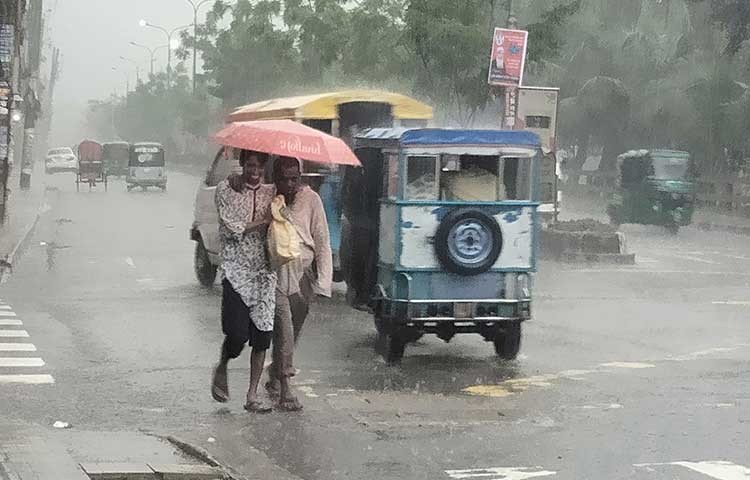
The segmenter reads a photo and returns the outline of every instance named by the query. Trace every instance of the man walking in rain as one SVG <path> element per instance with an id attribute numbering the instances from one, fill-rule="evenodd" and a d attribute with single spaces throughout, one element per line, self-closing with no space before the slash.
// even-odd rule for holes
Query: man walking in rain
<path id="1" fill-rule="evenodd" d="M 273 176 L 278 194 L 283 195 L 287 205 L 283 213 L 296 229 L 299 237 L 301 254 L 298 259 L 279 267 L 276 294 L 276 312 L 273 345 L 273 364 L 268 368 L 270 379 L 266 386 L 270 394 L 279 396 L 279 410 L 297 411 L 302 409 L 302 405 L 290 389 L 290 379 L 295 373 L 293 358 L 295 346 L 309 311 L 310 303 L 315 295 L 330 297 L 332 282 L 332 255 L 327 221 L 321 198 L 309 187 L 302 184 L 300 162 L 295 158 L 281 157 L 274 163 Z"/>

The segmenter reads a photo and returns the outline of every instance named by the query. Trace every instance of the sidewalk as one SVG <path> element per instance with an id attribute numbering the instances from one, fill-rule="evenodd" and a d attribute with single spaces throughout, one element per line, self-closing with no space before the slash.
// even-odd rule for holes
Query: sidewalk
<path id="1" fill-rule="evenodd" d="M 26 191 L 21 190 L 19 186 L 20 168 L 16 165 L 8 180 L 8 187 L 9 191 L 5 222 L 0 228 L 0 267 L 11 268 L 22 245 L 32 232 L 40 215 L 44 210 L 46 195 L 46 187 L 43 169 L 37 164 L 32 177 L 32 188 Z"/>
<path id="2" fill-rule="evenodd" d="M 101 432 L 77 431 L 74 426 L 70 429 L 55 429 L 51 427 L 8 422 L 0 424 L 0 480 L 55 480 L 122 479 L 131 478 L 136 479 L 209 480 L 229 477 L 222 469 L 208 465 L 201 460 L 186 454 L 168 442 L 140 432 Z"/>

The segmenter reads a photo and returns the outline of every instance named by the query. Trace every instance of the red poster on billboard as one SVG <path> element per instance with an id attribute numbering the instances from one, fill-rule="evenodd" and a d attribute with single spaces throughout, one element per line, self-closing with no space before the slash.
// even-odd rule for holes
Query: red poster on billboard
<path id="1" fill-rule="evenodd" d="M 488 84 L 495 86 L 518 87 L 522 85 L 526 54 L 528 37 L 527 31 L 496 28 L 494 33 Z"/>

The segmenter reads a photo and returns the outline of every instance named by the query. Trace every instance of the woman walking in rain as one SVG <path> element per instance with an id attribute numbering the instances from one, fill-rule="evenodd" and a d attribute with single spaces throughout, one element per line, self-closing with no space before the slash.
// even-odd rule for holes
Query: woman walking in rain
<path id="1" fill-rule="evenodd" d="M 276 187 L 262 183 L 267 155 L 243 150 L 239 156 L 243 174 L 230 177 L 218 185 L 215 198 L 219 216 L 222 265 L 224 276 L 222 283 L 223 291 L 221 314 L 222 328 L 225 337 L 221 350 L 220 361 L 214 371 L 212 383 L 212 397 L 219 402 L 227 402 L 229 398 L 227 366 L 230 359 L 238 358 L 247 342 L 251 346 L 250 363 L 250 383 L 246 398 L 245 410 L 262 414 L 271 411 L 271 407 L 258 399 L 257 392 L 264 365 L 267 350 L 270 346 L 273 334 L 277 277 L 269 263 L 266 250 L 266 237 L 270 216 L 270 207 Z"/>

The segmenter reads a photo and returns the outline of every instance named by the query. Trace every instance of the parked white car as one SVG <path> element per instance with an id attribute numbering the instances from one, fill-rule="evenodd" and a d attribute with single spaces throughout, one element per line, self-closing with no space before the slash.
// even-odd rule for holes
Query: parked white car
<path id="1" fill-rule="evenodd" d="M 194 267 L 197 278 L 202 285 L 209 286 L 214 284 L 220 262 L 220 245 L 218 229 L 218 217 L 214 199 L 217 185 L 234 172 L 240 173 L 241 169 L 238 158 L 239 150 L 222 148 L 216 156 L 204 180 L 201 184 L 196 195 L 193 226 L 190 231 L 190 239 L 196 242 L 194 258 Z"/>
<path id="2" fill-rule="evenodd" d="M 73 150 L 69 147 L 60 147 L 58 148 L 50 149 L 47 154 L 45 161 L 45 173 L 50 174 L 62 172 L 78 172 L 78 160 Z"/>

